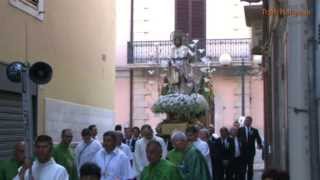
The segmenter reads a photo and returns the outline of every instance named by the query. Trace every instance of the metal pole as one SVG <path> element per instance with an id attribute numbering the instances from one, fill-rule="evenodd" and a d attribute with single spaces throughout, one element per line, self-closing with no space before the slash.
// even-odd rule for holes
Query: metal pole
<path id="1" fill-rule="evenodd" d="M 134 0 L 131 0 L 131 7 L 130 24 L 130 44 L 128 48 L 130 53 L 128 53 L 128 57 L 126 57 L 130 60 L 127 62 L 133 63 L 133 47 L 134 29 Z M 133 95 L 134 97 L 133 88 L 133 78 L 134 74 L 132 69 L 130 69 L 130 103 L 130 113 L 129 111 L 130 120 L 129 125 L 130 123 L 130 127 L 133 127 Z"/>
<path id="2" fill-rule="evenodd" d="M 244 116 L 245 116 L 245 74 L 244 63 L 244 59 L 242 59 L 241 62 L 241 115 Z"/>
<path id="3" fill-rule="evenodd" d="M 29 78 L 29 67 L 23 68 L 23 69 L 21 73 L 22 79 L 22 110 L 23 114 L 24 130 L 25 137 L 26 151 L 25 150 L 26 159 L 31 160 L 33 155 L 33 115 L 32 111 L 31 94 L 31 82 Z M 32 178 L 32 168 L 30 168 L 29 171 L 29 180 L 33 179 Z"/>

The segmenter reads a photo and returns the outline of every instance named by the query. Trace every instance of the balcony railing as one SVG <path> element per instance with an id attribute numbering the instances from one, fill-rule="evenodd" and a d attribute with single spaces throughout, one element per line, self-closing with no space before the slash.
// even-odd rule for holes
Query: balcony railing
<path id="1" fill-rule="evenodd" d="M 219 65 L 219 58 L 222 54 L 227 53 L 231 55 L 232 59 L 232 65 L 241 65 L 241 62 L 244 61 L 245 65 L 251 64 L 251 54 L 250 47 L 251 39 L 244 38 L 246 39 L 206 39 L 205 42 L 206 55 L 212 60 L 213 65 Z M 159 64 L 163 61 L 169 60 L 171 54 L 172 42 L 168 40 L 166 41 L 133 41 L 132 51 L 130 51 L 130 43 L 128 44 L 128 48 L 129 64 Z M 200 41 L 199 44 L 204 44 L 203 41 Z"/>

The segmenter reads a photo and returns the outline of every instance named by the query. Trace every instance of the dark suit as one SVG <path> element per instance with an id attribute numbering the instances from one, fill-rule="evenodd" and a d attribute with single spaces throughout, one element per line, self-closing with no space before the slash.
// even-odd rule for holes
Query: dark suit
<path id="1" fill-rule="evenodd" d="M 212 158 L 214 175 L 216 180 L 231 180 L 231 163 L 233 158 L 234 150 L 234 141 L 233 139 L 228 137 L 229 138 L 226 138 L 227 143 L 220 138 L 216 139 L 212 146 L 213 146 L 213 152 L 211 156 Z M 224 161 L 226 161 L 229 163 L 225 164 L 224 165 Z"/>
<path id="2" fill-rule="evenodd" d="M 234 146 L 235 148 L 234 153 L 235 151 L 231 164 L 231 169 L 232 179 L 237 180 L 245 180 L 245 176 L 244 161 L 244 157 L 243 152 L 244 154 L 244 148 L 243 143 L 240 138 L 236 137 L 238 138 L 233 138 L 234 142 Z"/>
<path id="3" fill-rule="evenodd" d="M 218 174 L 217 176 L 216 168 L 217 170 L 216 164 L 218 164 L 214 162 L 216 162 L 217 155 L 215 154 L 217 154 L 216 149 L 217 138 L 211 137 L 210 137 L 207 143 L 208 143 L 209 148 L 210 152 L 211 161 L 212 163 L 212 167 L 213 179 L 216 180 L 217 180 Z"/>
<path id="4" fill-rule="evenodd" d="M 135 150 L 135 144 L 138 139 L 139 138 L 131 138 L 128 143 L 127 145 L 129 146 L 132 152 L 136 151 Z"/>
<path id="5" fill-rule="evenodd" d="M 262 145 L 261 138 L 257 129 L 251 127 L 249 131 L 248 132 L 248 138 L 247 136 L 245 127 L 241 127 L 239 130 L 239 137 L 243 143 L 244 153 L 243 151 L 245 165 L 245 169 L 247 172 L 247 180 L 252 180 L 253 176 L 253 168 L 254 158 L 256 151 L 255 143 L 256 141 L 258 145 L 262 147 Z"/>

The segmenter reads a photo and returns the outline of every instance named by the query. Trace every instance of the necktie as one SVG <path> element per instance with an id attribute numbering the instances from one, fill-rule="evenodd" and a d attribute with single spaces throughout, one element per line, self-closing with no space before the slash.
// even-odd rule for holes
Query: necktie
<path id="1" fill-rule="evenodd" d="M 248 142 L 249 136 L 249 129 L 250 128 L 246 127 L 246 136 Z"/>
<path id="2" fill-rule="evenodd" d="M 240 151 L 239 142 L 237 138 L 235 138 L 235 157 L 239 157 L 240 155 Z"/>

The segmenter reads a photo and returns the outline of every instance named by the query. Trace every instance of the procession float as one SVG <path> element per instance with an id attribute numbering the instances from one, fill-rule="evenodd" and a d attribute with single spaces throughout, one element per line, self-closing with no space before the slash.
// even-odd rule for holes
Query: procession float
<path id="1" fill-rule="evenodd" d="M 176 31 L 171 34 L 171 40 L 173 43 L 171 50 L 171 56 L 166 63 L 167 70 L 162 82 L 161 94 L 157 101 L 153 105 L 151 110 L 155 113 L 159 113 L 166 114 L 166 118 L 159 124 L 158 129 L 161 135 L 170 135 L 175 130 L 180 130 L 184 131 L 187 127 L 197 124 L 202 125 L 207 125 L 213 121 L 214 109 L 214 96 L 210 79 L 210 75 L 213 70 L 210 66 L 210 61 L 205 55 L 205 50 L 201 48 L 201 42 L 198 40 L 189 40 L 186 34 L 179 31 Z"/>

